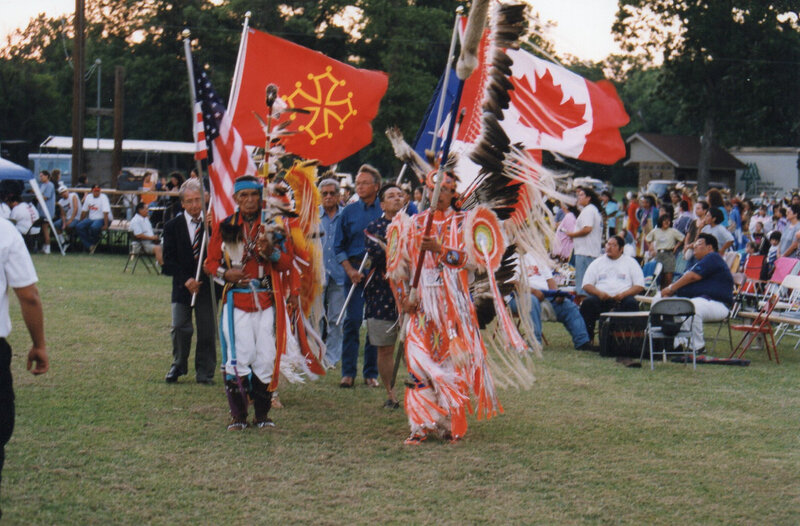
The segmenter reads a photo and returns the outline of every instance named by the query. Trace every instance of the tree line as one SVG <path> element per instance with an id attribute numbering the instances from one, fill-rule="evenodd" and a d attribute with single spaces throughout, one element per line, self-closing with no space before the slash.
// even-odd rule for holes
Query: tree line
<path id="1" fill-rule="evenodd" d="M 353 170 L 362 162 L 371 162 L 389 174 L 399 168 L 382 133 L 389 125 L 398 125 L 409 139 L 414 136 L 445 64 L 457 0 L 311 0 L 286 3 L 270 0 L 227 0 L 213 3 L 207 0 L 98 0 L 87 2 L 86 64 L 102 60 L 101 107 L 113 107 L 113 68 L 120 65 L 126 69 L 125 138 L 191 141 L 189 95 L 180 34 L 185 27 L 191 29 L 195 59 L 210 66 L 212 82 L 223 97 L 228 95 L 245 12 L 251 11 L 250 25 L 361 68 L 386 71 L 390 76 L 389 87 L 373 125 L 376 137 L 372 144 L 340 165 L 343 170 Z M 640 131 L 706 136 L 722 145 L 783 146 L 800 144 L 800 105 L 796 102 L 800 79 L 800 38 L 796 1 L 722 0 L 675 2 L 668 0 L 621 0 L 613 31 L 624 52 L 588 65 L 568 56 L 559 57 L 545 35 L 532 36 L 530 41 L 590 80 L 611 77 L 632 119 L 622 136 Z M 0 55 L 0 139 L 24 139 L 34 149 L 47 135 L 71 135 L 72 63 L 72 16 L 50 18 L 40 15 L 11 38 Z M 86 98 L 88 107 L 96 103 L 96 70 L 88 71 Z M 111 119 L 103 119 L 101 135 L 111 136 Z M 615 169 L 593 167 L 613 176 Z M 94 130 L 93 118 L 87 118 L 87 130 Z M 533 25 L 543 28 L 534 12 Z"/>

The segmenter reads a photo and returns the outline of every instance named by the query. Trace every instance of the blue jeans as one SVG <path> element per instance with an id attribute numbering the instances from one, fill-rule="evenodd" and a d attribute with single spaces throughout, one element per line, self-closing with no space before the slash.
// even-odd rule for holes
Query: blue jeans
<path id="1" fill-rule="evenodd" d="M 359 284 L 355 289 L 348 305 L 343 325 L 342 360 L 342 377 L 356 378 L 357 374 L 357 366 L 360 342 L 360 331 L 363 319 L 364 309 L 363 284 Z M 363 374 L 365 379 L 378 377 L 377 364 L 377 348 L 369 343 L 368 337 L 365 338 Z"/>
<path id="2" fill-rule="evenodd" d="M 576 304 L 567 298 L 562 301 L 551 300 L 550 303 L 556 314 L 557 320 L 564 325 L 572 339 L 573 345 L 576 349 L 590 340 L 585 323 Z M 532 294 L 530 295 L 531 305 L 530 315 L 534 328 L 536 338 L 541 344 L 542 338 L 541 304 L 539 300 Z M 512 296 L 509 306 L 514 313 L 518 314 L 518 310 L 515 296 Z"/>
<path id="3" fill-rule="evenodd" d="M 321 319 L 321 324 L 327 328 L 326 345 L 326 359 L 331 365 L 335 365 L 341 358 L 342 354 L 342 325 L 337 325 L 336 322 L 341 311 L 345 299 L 344 292 L 344 286 L 336 283 L 329 276 L 327 284 L 323 291 L 323 300 L 325 308 L 325 318 Z"/>
<path id="4" fill-rule="evenodd" d="M 100 238 L 100 234 L 104 222 L 103 219 L 93 220 L 87 218 L 80 221 L 75 225 L 75 229 L 79 236 L 84 247 L 88 249 L 93 245 L 97 244 Z"/>
<path id="5" fill-rule="evenodd" d="M 575 255 L 575 294 L 578 295 L 585 296 L 586 294 L 582 288 L 582 283 L 585 272 L 589 265 L 595 258 L 591 256 L 581 255 Z"/>

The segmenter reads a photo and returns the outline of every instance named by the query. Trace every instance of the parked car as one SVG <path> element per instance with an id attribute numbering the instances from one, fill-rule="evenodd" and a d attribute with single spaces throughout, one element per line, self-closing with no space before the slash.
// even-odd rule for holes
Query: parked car
<path id="1" fill-rule="evenodd" d="M 686 181 L 672 180 L 663 180 L 659 179 L 650 181 L 642 192 L 645 194 L 650 194 L 655 196 L 659 199 L 665 199 L 669 197 L 667 194 L 679 184 L 693 192 L 696 190 L 697 185 L 697 181 L 693 180 Z M 709 188 L 715 188 L 721 190 L 723 190 L 727 188 L 724 183 L 710 181 L 709 184 Z"/>
<path id="2" fill-rule="evenodd" d="M 575 188 L 579 186 L 587 187 L 591 188 L 598 194 L 605 190 L 613 193 L 613 185 L 604 181 L 595 178 L 589 177 L 577 177 L 572 180 L 572 188 Z"/>

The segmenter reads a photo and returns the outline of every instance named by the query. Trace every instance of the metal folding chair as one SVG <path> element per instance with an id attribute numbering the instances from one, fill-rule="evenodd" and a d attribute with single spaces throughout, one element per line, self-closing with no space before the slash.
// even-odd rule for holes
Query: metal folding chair
<path id="1" fill-rule="evenodd" d="M 797 338 L 795 349 L 800 345 L 800 276 L 794 275 L 785 276 L 781 286 L 788 291 L 789 295 L 785 301 L 779 301 L 776 305 L 775 312 L 779 314 L 781 318 L 787 318 L 792 320 L 796 320 L 796 323 L 782 322 L 775 328 L 776 344 L 780 344 L 781 340 L 786 336 L 791 336 Z"/>
<path id="2" fill-rule="evenodd" d="M 664 362 L 668 354 L 681 355 L 692 354 L 693 369 L 696 369 L 696 353 L 692 347 L 692 324 L 695 313 L 694 305 L 690 300 L 683 298 L 663 298 L 653 303 L 649 313 L 645 339 L 639 360 L 643 359 L 645 349 L 649 349 L 651 370 L 654 370 L 654 354 L 661 354 Z M 664 345 L 656 351 L 653 344 L 654 340 L 673 340 L 677 338 L 687 338 L 687 348 L 677 350 L 671 345 Z"/>
<path id="3" fill-rule="evenodd" d="M 125 273 L 130 263 L 133 262 L 132 271 L 133 275 L 139 260 L 150 275 L 151 272 L 151 268 L 153 273 L 158 274 L 155 261 L 153 257 L 145 252 L 141 242 L 134 239 L 131 233 L 129 236 L 129 255 L 122 273 Z"/>
<path id="4" fill-rule="evenodd" d="M 662 263 L 652 260 L 643 265 L 643 271 L 645 282 L 645 287 L 644 296 L 653 296 L 658 290 L 658 279 L 661 273 L 663 267 Z"/>
<path id="5" fill-rule="evenodd" d="M 732 325 L 731 329 L 735 331 L 744 332 L 743 337 L 732 352 L 730 358 L 736 357 L 741 359 L 744 354 L 751 346 L 758 336 L 763 336 L 764 343 L 769 359 L 772 360 L 772 351 L 774 351 L 776 363 L 780 363 L 777 349 L 775 341 L 773 328 L 769 318 L 779 300 L 779 295 L 775 293 L 770 296 L 768 301 L 762 306 L 756 319 L 750 324 Z"/>

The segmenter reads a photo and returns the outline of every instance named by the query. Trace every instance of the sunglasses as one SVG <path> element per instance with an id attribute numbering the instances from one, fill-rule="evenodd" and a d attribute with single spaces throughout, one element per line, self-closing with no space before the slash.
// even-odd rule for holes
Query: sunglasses
<path id="1" fill-rule="evenodd" d="M 330 195 L 332 196 L 337 194 L 337 192 L 333 191 L 325 191 L 321 192 L 322 197 L 323 196 L 327 196 Z"/>

